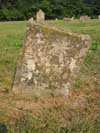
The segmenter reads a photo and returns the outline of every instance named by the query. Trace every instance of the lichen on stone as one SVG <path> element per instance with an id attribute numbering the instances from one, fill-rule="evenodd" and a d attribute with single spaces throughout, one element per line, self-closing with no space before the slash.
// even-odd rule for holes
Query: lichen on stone
<path id="1" fill-rule="evenodd" d="M 15 79 L 14 81 L 13 92 L 16 93 L 26 93 L 24 92 L 30 93 L 34 95 L 42 96 L 47 95 L 45 96 L 51 95 L 55 96 L 64 95 L 64 97 L 68 93 L 70 88 L 72 87 L 80 68 L 85 55 L 86 55 L 91 40 L 89 36 L 82 35 L 70 32 L 65 31 L 55 28 L 49 27 L 44 24 L 37 23 L 33 22 L 34 23 L 28 24 L 29 27 L 26 32 L 26 37 L 21 51 L 20 58 L 18 62 Z"/>

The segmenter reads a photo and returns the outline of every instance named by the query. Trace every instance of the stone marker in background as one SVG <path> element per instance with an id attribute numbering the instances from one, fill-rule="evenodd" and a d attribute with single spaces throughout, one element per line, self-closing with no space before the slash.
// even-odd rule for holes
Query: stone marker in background
<path id="1" fill-rule="evenodd" d="M 27 94 L 40 97 L 45 96 L 67 96 L 68 94 L 69 89 L 72 87 L 75 82 L 75 80 L 82 64 L 83 59 L 85 56 L 87 52 L 90 45 L 90 37 L 86 35 L 82 35 L 65 31 L 58 29 L 46 26 L 46 25 L 33 22 L 31 25 L 30 23 L 26 33 L 26 37 L 24 43 L 24 44 L 21 50 L 20 57 L 18 63 L 15 77 L 14 84 L 12 89 L 14 93 L 19 94 Z"/>
<path id="2" fill-rule="evenodd" d="M 28 21 L 28 23 L 33 23 L 34 20 L 32 16 Z"/>
<path id="3" fill-rule="evenodd" d="M 100 20 L 100 15 L 98 15 L 98 19 Z"/>
<path id="4" fill-rule="evenodd" d="M 74 20 L 76 18 L 72 17 L 71 16 L 71 20 Z"/>
<path id="5" fill-rule="evenodd" d="M 58 18 L 56 18 L 55 21 L 58 21 Z"/>
<path id="6" fill-rule="evenodd" d="M 88 16 L 81 16 L 80 19 L 81 22 L 87 22 L 91 20 L 92 19 Z"/>
<path id="7" fill-rule="evenodd" d="M 74 20 L 74 17 L 69 18 L 71 17 L 64 17 L 63 20 L 66 21 L 70 21 Z"/>
<path id="8" fill-rule="evenodd" d="M 66 21 L 71 21 L 71 18 L 67 17 L 64 17 L 63 20 Z"/>
<path id="9" fill-rule="evenodd" d="M 39 23 L 40 22 L 45 20 L 45 13 L 41 10 L 39 10 L 36 15 L 36 19 Z"/>

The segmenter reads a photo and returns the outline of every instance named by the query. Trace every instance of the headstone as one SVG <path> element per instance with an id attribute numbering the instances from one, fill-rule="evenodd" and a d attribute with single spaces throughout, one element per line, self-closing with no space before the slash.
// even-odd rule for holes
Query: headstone
<path id="1" fill-rule="evenodd" d="M 45 13 L 41 10 L 39 10 L 36 15 L 36 19 L 39 23 L 40 22 L 45 20 Z"/>
<path id="2" fill-rule="evenodd" d="M 20 56 L 17 67 L 14 81 L 14 85 L 12 89 L 14 93 L 19 94 L 29 94 L 33 96 L 39 96 L 37 97 L 46 96 L 67 96 L 70 88 L 72 88 L 73 84 L 75 83 L 75 79 L 76 79 L 84 58 L 87 52 L 90 45 L 91 40 L 89 36 L 85 35 L 82 35 L 70 32 L 55 28 L 46 26 L 47 25 L 33 22 L 35 23 L 28 25 L 29 27 L 26 32 L 26 37 L 21 51 Z"/>
<path id="3" fill-rule="evenodd" d="M 92 19 L 88 16 L 81 16 L 80 19 L 81 22 L 87 22 L 91 20 Z"/>
<path id="4" fill-rule="evenodd" d="M 33 17 L 31 17 L 28 21 L 28 23 L 33 23 Z"/>
<path id="5" fill-rule="evenodd" d="M 55 21 L 58 21 L 58 18 L 56 18 Z"/>
<path id="6" fill-rule="evenodd" d="M 74 20 L 74 17 L 69 18 L 71 17 L 64 17 L 63 20 L 66 21 L 70 21 Z"/>
<path id="7" fill-rule="evenodd" d="M 98 19 L 100 20 L 100 15 L 98 15 Z"/>
<path id="8" fill-rule="evenodd" d="M 71 21 L 71 18 L 67 17 L 64 17 L 63 20 L 66 21 Z"/>
<path id="9" fill-rule="evenodd" d="M 72 17 L 71 20 L 74 20 L 76 18 Z"/>

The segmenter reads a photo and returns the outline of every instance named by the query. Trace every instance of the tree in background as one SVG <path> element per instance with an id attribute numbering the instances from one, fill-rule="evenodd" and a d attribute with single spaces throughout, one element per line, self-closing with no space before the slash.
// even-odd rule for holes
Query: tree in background
<path id="1" fill-rule="evenodd" d="M 93 12 L 94 17 L 96 15 L 100 15 L 100 0 L 93 0 L 92 2 Z"/>
<path id="2" fill-rule="evenodd" d="M 46 18 L 49 19 L 53 19 L 58 18 L 60 19 L 64 17 L 64 16 L 68 16 L 73 17 L 71 16 L 79 17 L 80 15 L 84 15 L 95 16 L 95 17 L 100 14 L 100 1 L 98 0 L 0 0 L 0 20 L 25 20 L 33 16 L 35 17 L 36 12 L 40 9 L 41 9 L 46 12 Z"/>

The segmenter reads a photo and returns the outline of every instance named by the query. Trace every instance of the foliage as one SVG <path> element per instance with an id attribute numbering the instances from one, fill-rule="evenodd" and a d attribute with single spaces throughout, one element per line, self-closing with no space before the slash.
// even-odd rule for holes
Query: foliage
<path id="1" fill-rule="evenodd" d="M 43 9 L 46 13 L 46 17 L 47 19 L 62 18 L 65 16 L 71 16 L 79 17 L 81 15 L 88 15 L 92 17 L 98 17 L 96 16 L 100 14 L 100 1 L 98 0 L 76 0 L 78 1 L 74 0 L 1 0 L 0 3 L 0 20 L 22 20 L 29 19 L 27 18 L 34 16 L 34 18 L 36 13 L 39 9 Z"/>

